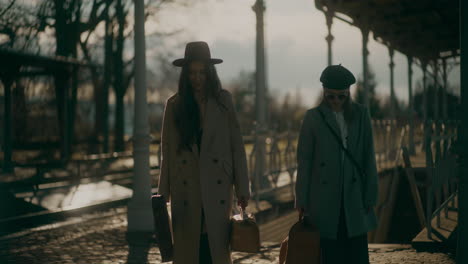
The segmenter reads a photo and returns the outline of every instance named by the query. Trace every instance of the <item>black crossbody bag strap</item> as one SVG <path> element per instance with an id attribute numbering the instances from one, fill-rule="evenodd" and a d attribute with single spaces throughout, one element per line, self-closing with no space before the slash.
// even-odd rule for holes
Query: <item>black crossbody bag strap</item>
<path id="1" fill-rule="evenodd" d="M 324 115 L 322 111 L 320 110 L 318 110 L 324 122 L 332 133 L 342 149 L 346 154 L 361 175 L 364 176 L 366 175 L 365 172 L 346 147 L 344 147 L 344 145 L 342 141 L 335 131 L 333 129 L 326 120 Z"/>

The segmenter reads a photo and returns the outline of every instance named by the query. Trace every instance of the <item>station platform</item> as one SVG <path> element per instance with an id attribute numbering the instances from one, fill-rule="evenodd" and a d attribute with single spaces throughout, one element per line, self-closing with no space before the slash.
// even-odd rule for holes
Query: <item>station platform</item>
<path id="1" fill-rule="evenodd" d="M 66 264 L 70 263 L 87 264 L 144 263 L 161 263 L 159 250 L 153 239 L 138 239 L 138 234 L 127 235 L 127 210 L 125 206 L 115 208 L 83 215 L 52 224 L 37 227 L 6 235 L 0 237 L 0 262 L 5 264 L 34 263 Z M 256 264 L 278 263 L 279 250 L 280 244 L 277 240 L 283 237 L 287 226 L 297 220 L 296 211 L 276 217 L 275 223 L 270 222 L 259 225 L 262 232 L 262 244 L 261 253 L 255 254 L 233 252 L 232 257 L 234 263 L 244 264 L 258 263 Z M 393 244 L 369 244 L 370 259 L 372 264 L 391 263 L 451 264 L 456 262 L 449 253 L 436 253 L 418 252 L 409 245 Z M 285 227 L 275 235 L 272 234 L 271 228 L 280 224 Z"/>

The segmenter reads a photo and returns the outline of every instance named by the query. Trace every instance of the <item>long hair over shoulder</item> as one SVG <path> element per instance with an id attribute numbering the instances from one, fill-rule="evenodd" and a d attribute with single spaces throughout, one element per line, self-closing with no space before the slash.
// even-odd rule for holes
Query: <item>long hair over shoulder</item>
<path id="1" fill-rule="evenodd" d="M 189 77 L 189 63 L 188 63 L 182 67 L 182 68 L 179 80 L 178 89 L 178 99 L 175 108 L 175 123 L 180 139 L 178 149 L 180 151 L 184 149 L 190 150 L 192 144 L 196 142 L 197 137 L 200 130 L 200 113 L 198 104 L 196 101 Z M 220 102 L 220 92 L 222 88 L 215 66 L 210 63 L 205 64 L 206 78 L 205 98 L 214 98 L 217 103 L 222 106 Z"/>

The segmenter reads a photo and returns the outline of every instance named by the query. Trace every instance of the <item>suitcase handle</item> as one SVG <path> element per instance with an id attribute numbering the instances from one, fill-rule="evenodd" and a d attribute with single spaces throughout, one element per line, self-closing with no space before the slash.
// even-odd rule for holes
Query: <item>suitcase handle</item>
<path id="1" fill-rule="evenodd" d="M 244 220 L 248 219 L 248 216 L 245 209 L 241 207 L 240 210 L 242 218 L 242 220 Z"/>

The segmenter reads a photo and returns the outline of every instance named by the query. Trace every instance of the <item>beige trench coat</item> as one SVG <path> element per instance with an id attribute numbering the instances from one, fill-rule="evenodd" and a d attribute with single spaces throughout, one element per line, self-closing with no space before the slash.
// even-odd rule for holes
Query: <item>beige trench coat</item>
<path id="1" fill-rule="evenodd" d="M 177 148 L 179 140 L 175 124 L 174 108 L 178 101 L 177 94 L 167 100 L 164 114 L 161 145 L 162 145 L 162 155 L 161 172 L 159 182 L 159 193 L 165 196 L 171 203 L 174 244 L 174 264 L 181 264 L 198 263 L 199 256 L 199 243 L 201 228 L 201 207 L 204 211 L 211 255 L 214 264 L 223 264 L 232 263 L 229 243 L 230 221 L 234 187 L 237 197 L 250 197 L 250 191 L 245 150 L 234 108 L 231 94 L 225 90 L 220 90 L 220 101 L 224 106 L 220 106 L 214 98 L 209 98 L 207 102 L 200 153 L 195 143 L 190 151 L 186 150 L 178 153 Z"/>

